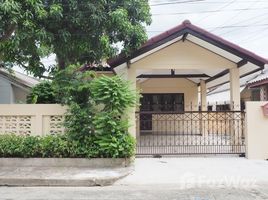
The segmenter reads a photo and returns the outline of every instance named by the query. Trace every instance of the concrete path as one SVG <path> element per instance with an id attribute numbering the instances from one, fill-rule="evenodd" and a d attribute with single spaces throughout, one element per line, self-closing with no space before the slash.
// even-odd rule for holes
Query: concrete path
<path id="1" fill-rule="evenodd" d="M 195 158 L 188 157 L 186 158 L 137 158 L 135 164 L 135 170 L 127 177 L 115 183 L 117 185 L 155 185 L 172 184 L 181 185 L 182 188 L 192 188 L 208 186 L 213 186 L 215 187 L 223 185 L 231 187 L 235 187 L 239 188 L 244 187 L 254 187 L 260 184 L 268 184 L 268 161 L 249 160 L 245 158 L 231 157 L 226 158 L 222 157 L 222 158 L 205 157 Z"/>
<path id="2" fill-rule="evenodd" d="M 97 168 L 75 167 L 0 167 L 0 186 L 77 186 L 103 186 L 112 185 L 115 181 L 128 175 L 133 169 L 132 167 L 108 168 Z"/>

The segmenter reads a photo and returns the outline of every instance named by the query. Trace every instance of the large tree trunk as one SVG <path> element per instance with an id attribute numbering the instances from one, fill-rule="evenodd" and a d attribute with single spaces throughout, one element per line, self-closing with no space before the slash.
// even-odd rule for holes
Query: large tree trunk
<path id="1" fill-rule="evenodd" d="M 61 70 L 65 69 L 66 65 L 65 60 L 61 58 L 60 59 L 57 55 L 58 65 L 60 70 Z"/>

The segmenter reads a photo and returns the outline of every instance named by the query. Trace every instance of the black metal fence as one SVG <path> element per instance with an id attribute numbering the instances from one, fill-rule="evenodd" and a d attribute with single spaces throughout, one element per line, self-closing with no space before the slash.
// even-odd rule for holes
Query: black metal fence
<path id="1" fill-rule="evenodd" d="M 188 154 L 245 154 L 245 148 L 244 125 L 245 113 L 242 111 L 196 111 L 174 112 L 149 112 L 145 111 L 136 113 L 137 141 L 136 155 L 165 155 Z"/>

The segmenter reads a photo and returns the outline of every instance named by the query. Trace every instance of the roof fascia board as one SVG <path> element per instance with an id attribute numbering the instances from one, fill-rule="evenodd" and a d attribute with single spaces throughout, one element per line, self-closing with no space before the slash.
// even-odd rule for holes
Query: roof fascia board
<path id="1" fill-rule="evenodd" d="M 142 74 L 137 77 L 138 78 L 206 78 L 210 77 L 206 74 L 176 74 L 172 75 L 168 74 Z"/>
<path id="2" fill-rule="evenodd" d="M 130 56 L 122 58 L 118 63 L 115 64 L 118 65 L 114 67 L 117 67 L 119 65 L 120 65 L 124 63 L 128 61 L 126 60 L 131 60 L 135 58 L 152 50 L 173 40 L 181 36 L 188 31 L 185 30 L 187 29 L 183 29 L 179 31 L 174 33 L 168 37 L 164 39 L 159 41 L 156 43 L 151 44 L 147 46 L 142 47 L 134 52 Z"/>
<path id="3" fill-rule="evenodd" d="M 250 62 L 251 62 L 256 65 L 263 69 L 265 64 L 265 63 L 262 62 L 251 57 L 251 56 L 244 54 L 240 52 L 236 49 L 217 41 L 203 34 L 188 28 L 185 29 L 190 33 L 190 34 L 203 40 L 220 48 L 225 50 L 226 51 L 230 52 L 237 56 L 242 58 Z"/>
<path id="4" fill-rule="evenodd" d="M 24 83 L 20 81 L 16 80 L 16 78 L 11 78 L 13 77 L 6 76 L 2 74 L 0 74 L 1 77 L 7 80 L 10 84 L 15 85 L 15 86 L 20 88 L 26 91 L 29 91 L 32 87 L 28 85 L 27 85 Z"/>
<path id="5" fill-rule="evenodd" d="M 241 77 L 239 78 L 242 78 L 254 73 L 255 73 L 261 70 L 260 68 L 256 69 L 255 69 L 249 72 L 239 76 Z M 217 87 L 230 82 L 231 81 L 225 81 L 225 82 L 215 85 L 210 86 L 208 89 L 215 87 Z"/>
<path id="6" fill-rule="evenodd" d="M 162 49 L 163 49 L 168 46 L 181 40 L 181 37 L 178 37 L 161 45 L 153 49 L 138 56 L 130 60 L 130 62 L 131 64 L 137 62 L 137 61 L 142 59 L 143 58 L 148 56 Z"/>

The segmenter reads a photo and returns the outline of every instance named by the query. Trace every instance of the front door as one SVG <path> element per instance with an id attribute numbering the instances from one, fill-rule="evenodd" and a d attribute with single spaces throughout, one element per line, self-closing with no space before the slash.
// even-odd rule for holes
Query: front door
<path id="1" fill-rule="evenodd" d="M 152 114 L 155 112 L 167 112 L 178 111 L 176 112 L 184 111 L 184 95 L 180 93 L 169 93 L 163 94 L 156 93 L 152 94 L 142 94 L 142 97 L 140 101 L 141 105 L 140 110 L 142 112 L 146 112 L 140 114 L 140 130 L 144 132 L 146 131 L 148 132 L 152 131 Z"/>

